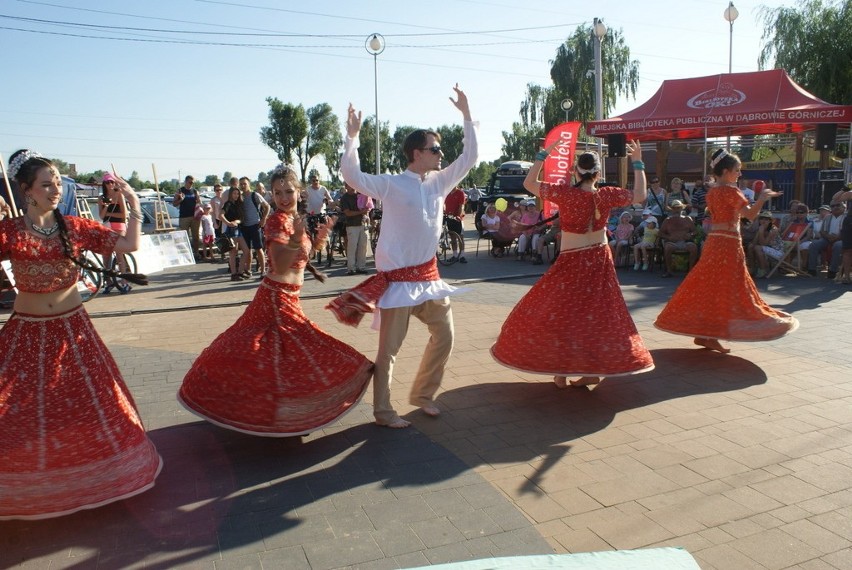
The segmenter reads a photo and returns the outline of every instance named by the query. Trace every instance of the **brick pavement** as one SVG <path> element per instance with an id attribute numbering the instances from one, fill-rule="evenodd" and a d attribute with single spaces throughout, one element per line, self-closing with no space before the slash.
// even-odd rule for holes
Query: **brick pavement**
<path id="1" fill-rule="evenodd" d="M 154 490 L 122 503 L 50 521 L 0 523 L 0 567 L 57 568 L 401 568 L 491 556 L 620 549 L 675 545 L 687 548 L 705 569 L 852 568 L 852 372 L 850 294 L 825 280 L 780 278 L 760 284 L 771 304 L 794 312 L 803 325 L 795 334 L 771 343 L 733 344 L 734 354 L 722 356 L 691 347 L 689 339 L 658 332 L 650 324 L 679 281 L 626 271 L 620 273 L 626 300 L 658 366 L 652 373 L 607 380 L 595 391 L 557 390 L 548 379 L 505 369 L 492 361 L 487 351 L 507 313 L 534 280 L 527 278 L 471 283 L 472 293 L 454 300 L 458 341 L 438 403 L 446 411 L 439 420 L 424 417 L 404 402 L 427 335 L 416 323 L 398 360 L 393 391 L 398 409 L 415 424 L 412 430 L 392 431 L 370 426 L 369 397 L 340 423 L 305 438 L 276 440 L 247 437 L 200 422 L 177 405 L 174 392 L 196 354 L 241 313 L 255 285 L 230 283 L 215 264 L 170 272 L 156 278 L 149 290 L 94 300 L 87 307 L 118 361 L 166 465 Z M 305 310 L 320 326 L 373 357 L 377 335 L 336 325 L 318 297 L 355 281 L 338 275 L 323 286 L 310 281 L 305 288 Z M 532 271 L 526 263 L 480 258 L 442 272 L 450 279 L 497 278 Z M 183 310 L 188 306 L 214 306 L 205 310 Z"/>

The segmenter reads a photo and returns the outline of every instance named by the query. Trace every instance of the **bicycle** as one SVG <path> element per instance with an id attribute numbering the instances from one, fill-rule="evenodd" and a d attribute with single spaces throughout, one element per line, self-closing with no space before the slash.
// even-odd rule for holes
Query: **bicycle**
<path id="1" fill-rule="evenodd" d="M 136 260 L 132 253 L 127 252 L 122 254 L 113 253 L 111 257 L 110 269 L 116 272 L 138 273 Z M 121 283 L 102 275 L 103 285 L 103 293 L 108 294 L 115 286 L 121 294 L 125 294 L 131 290 L 130 284 L 125 282 Z M 122 268 L 118 260 L 119 256 L 123 256 L 124 260 L 125 268 Z"/>
<path id="2" fill-rule="evenodd" d="M 463 236 L 449 229 L 447 222 L 452 216 L 444 215 L 442 230 L 438 242 L 438 248 L 436 254 L 439 263 L 446 266 L 452 265 L 458 261 L 460 258 L 453 254 L 453 244 L 456 244 L 457 251 L 462 250 L 464 242 Z"/>
<path id="3" fill-rule="evenodd" d="M 101 290 L 103 283 L 103 274 L 99 271 L 83 267 L 80 267 L 78 271 L 77 289 L 84 303 L 96 297 Z M 98 255 L 86 250 L 82 252 L 83 257 L 93 266 L 98 267 L 104 267 Z"/>
<path id="4" fill-rule="evenodd" d="M 334 260 L 335 253 L 339 254 L 342 258 L 346 256 L 346 224 L 345 217 L 340 212 L 329 212 L 328 216 L 336 216 L 337 222 L 330 228 L 326 244 L 326 255 L 327 253 L 326 267 L 330 267 Z"/>
<path id="5" fill-rule="evenodd" d="M 380 233 L 382 216 L 382 210 L 373 208 L 370 213 L 370 223 L 368 231 L 369 235 L 369 241 L 373 255 L 374 257 Z"/>

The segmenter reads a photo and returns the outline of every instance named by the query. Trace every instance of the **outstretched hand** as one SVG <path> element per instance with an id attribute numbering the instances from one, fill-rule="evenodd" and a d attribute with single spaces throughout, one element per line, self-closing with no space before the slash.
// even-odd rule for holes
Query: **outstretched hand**
<path id="1" fill-rule="evenodd" d="M 305 217 L 298 214 L 296 214 L 293 219 L 292 226 L 294 231 L 291 237 L 291 240 L 301 241 L 302 237 L 305 235 L 306 229 L 306 222 Z"/>
<path id="2" fill-rule="evenodd" d="M 642 153 L 641 146 L 639 141 L 634 139 L 627 144 L 626 148 L 630 156 L 632 161 L 642 161 Z"/>
<path id="3" fill-rule="evenodd" d="M 451 96 L 450 99 L 454 106 L 462 112 L 464 120 L 469 121 L 471 120 L 469 105 L 469 103 L 466 95 L 463 91 L 459 89 L 457 82 L 453 89 L 456 92 L 457 100 L 453 100 Z"/>
<path id="4" fill-rule="evenodd" d="M 350 138 L 353 138 L 357 136 L 361 127 L 362 113 L 355 110 L 354 106 L 350 103 L 348 108 L 348 112 L 346 125 L 347 129 L 347 133 Z"/>

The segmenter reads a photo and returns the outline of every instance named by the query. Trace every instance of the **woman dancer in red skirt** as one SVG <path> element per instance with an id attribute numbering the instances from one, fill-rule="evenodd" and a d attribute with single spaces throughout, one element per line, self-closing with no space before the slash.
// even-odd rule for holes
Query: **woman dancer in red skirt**
<path id="1" fill-rule="evenodd" d="M 604 377 L 633 374 L 653 370 L 653 362 L 629 314 L 623 298 L 606 238 L 605 227 L 611 209 L 644 202 L 646 183 L 639 142 L 633 141 L 629 146 L 635 177 L 633 191 L 616 187 L 595 188 L 601 172 L 600 159 L 596 153 L 589 152 L 579 155 L 574 171 L 578 183 L 574 185 L 540 183 L 538 177 L 547 154 L 560 140 L 538 154 L 524 184 L 526 189 L 542 199 L 555 202 L 559 207 L 562 231 L 561 250 L 556 262 L 518 303 L 508 317 L 491 352 L 497 361 L 508 367 L 532 373 L 552 375 L 558 388 L 568 385 L 566 376 L 581 376 L 569 384 L 576 387 L 599 384 Z"/>
<path id="2" fill-rule="evenodd" d="M 201 353 L 185 377 L 177 398 L 192 412 L 217 425 L 253 435 L 280 437 L 307 434 L 337 420 L 360 400 L 372 377 L 372 362 L 348 345 L 327 335 L 305 316 L 300 305 L 299 295 L 306 267 L 320 279 L 325 280 L 308 262 L 312 252 L 323 245 L 329 225 L 320 226 L 316 244 L 305 234 L 305 223 L 296 213 L 301 187 L 294 171 L 282 164 L 272 173 L 271 186 L 276 212 L 270 216 L 264 229 L 270 261 L 270 269 L 245 313 Z"/>
<path id="3" fill-rule="evenodd" d="M 13 313 L 0 332 L 0 519 L 34 519 L 54 517 L 124 499 L 151 488 L 161 468 L 161 459 L 146 435 L 130 393 L 117 366 L 83 308 L 77 281 L 82 249 L 101 254 L 134 251 L 138 246 L 142 216 L 137 196 L 124 180 L 114 177 L 129 208 L 130 223 L 124 236 L 91 220 L 61 215 L 57 208 L 63 191 L 60 175 L 50 161 L 31 151 L 23 150 L 11 155 L 9 172 L 27 202 L 25 215 L 0 221 L 0 256 L 10 259 L 18 290 Z M 141 282 L 140 276 L 120 275 Z"/>
<path id="4" fill-rule="evenodd" d="M 719 184 L 708 191 L 706 200 L 711 214 L 712 224 L 698 263 L 687 275 L 654 323 L 657 328 L 664 331 L 694 337 L 695 345 L 726 354 L 731 350 L 721 345 L 720 339 L 739 341 L 761 341 L 777 339 L 795 330 L 799 322 L 787 313 L 771 308 L 760 296 L 748 271 L 740 237 L 740 218 L 754 220 L 767 200 L 782 195 L 765 187 L 751 205 L 736 185 L 741 173 L 741 163 L 738 157 L 720 148 L 713 155 L 710 163 Z"/>

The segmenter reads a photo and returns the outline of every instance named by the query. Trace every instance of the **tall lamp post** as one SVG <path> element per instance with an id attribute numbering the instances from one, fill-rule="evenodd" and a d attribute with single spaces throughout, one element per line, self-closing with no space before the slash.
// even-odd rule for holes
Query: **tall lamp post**
<path id="1" fill-rule="evenodd" d="M 602 51 L 601 46 L 603 37 L 607 34 L 607 28 L 599 18 L 594 18 L 593 31 L 595 37 L 594 46 L 594 64 L 595 86 L 595 117 L 598 122 L 603 119 L 603 98 L 602 75 Z M 606 180 L 605 163 L 602 151 L 602 139 L 598 137 L 598 154 L 600 158 L 602 167 L 601 178 Z"/>
<path id="2" fill-rule="evenodd" d="M 723 14 L 724 19 L 729 22 L 729 74 L 732 74 L 732 52 L 733 30 L 733 25 L 739 14 L 732 1 L 729 1 L 729 5 L 725 10 Z M 730 148 L 730 133 L 727 138 L 727 147 Z"/>
<path id="3" fill-rule="evenodd" d="M 375 172 L 377 175 L 381 173 L 380 160 L 380 129 L 378 109 L 377 63 L 377 56 L 385 50 L 385 41 L 381 34 L 374 33 L 367 37 L 365 44 L 365 48 L 374 58 L 374 80 L 375 102 L 375 146 Z"/>
<path id="4" fill-rule="evenodd" d="M 725 10 L 723 16 L 725 20 L 729 22 L 730 27 L 729 40 L 729 74 L 732 74 L 732 50 L 733 28 L 734 21 L 738 18 L 739 13 L 731 0 L 728 7 Z"/>

